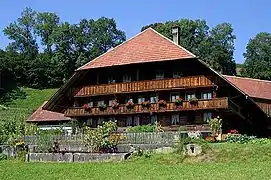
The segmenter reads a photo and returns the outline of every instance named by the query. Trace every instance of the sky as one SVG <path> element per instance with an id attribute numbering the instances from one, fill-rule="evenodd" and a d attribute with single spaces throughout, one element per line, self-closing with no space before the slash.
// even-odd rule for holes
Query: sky
<path id="1" fill-rule="evenodd" d="M 227 22 L 231 23 L 234 29 L 234 33 L 236 36 L 234 58 L 238 64 L 244 61 L 243 54 L 249 39 L 255 37 L 258 32 L 271 32 L 271 25 L 270 21 L 271 17 L 271 0 L 182 0 L 136 0 L 132 1 L 126 0 L 67 0 L 0 0 L 0 49 L 4 49 L 8 45 L 9 41 L 4 35 L 2 31 L 9 23 L 16 21 L 22 11 L 26 7 L 30 7 L 36 11 L 41 12 L 54 12 L 60 17 L 62 21 L 67 21 L 71 23 L 78 23 L 82 18 L 95 19 L 102 17 L 114 18 L 117 23 L 118 28 L 125 32 L 127 39 L 135 35 L 140 32 L 142 26 L 157 22 L 163 22 L 171 20 L 177 20 L 183 18 L 194 19 L 204 19 L 211 28 L 220 23 Z"/>

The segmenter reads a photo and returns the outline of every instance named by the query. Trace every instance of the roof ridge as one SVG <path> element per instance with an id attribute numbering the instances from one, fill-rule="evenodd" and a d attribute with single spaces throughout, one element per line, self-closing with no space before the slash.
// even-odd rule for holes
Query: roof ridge
<path id="1" fill-rule="evenodd" d="M 81 70 L 82 67 L 83 69 L 83 67 L 88 65 L 88 64 L 92 63 L 96 60 L 110 52 L 116 49 L 120 46 L 127 43 L 128 42 L 140 35 L 144 32 L 148 30 L 149 29 L 153 29 L 150 27 L 146 29 L 141 32 L 138 33 L 127 40 L 126 40 L 120 44 L 116 46 L 115 47 L 110 49 L 106 52 L 101 54 L 101 55 L 97 57 L 85 64 L 75 70 L 76 71 Z"/>
<path id="2" fill-rule="evenodd" d="M 176 43 L 172 40 L 163 35 L 152 28 L 150 27 L 146 29 L 150 29 L 157 34 L 167 40 L 172 43 L 176 46 L 188 53 L 194 57 L 198 57 L 195 55 L 191 52 L 187 50 L 187 49 Z"/>
<path id="3" fill-rule="evenodd" d="M 236 78 L 245 79 L 257 81 L 268 82 L 266 83 L 271 83 L 271 81 L 267 80 L 263 80 L 254 78 L 245 77 L 235 76 L 228 75 L 224 75 L 222 76 L 228 77 L 232 77 Z"/>

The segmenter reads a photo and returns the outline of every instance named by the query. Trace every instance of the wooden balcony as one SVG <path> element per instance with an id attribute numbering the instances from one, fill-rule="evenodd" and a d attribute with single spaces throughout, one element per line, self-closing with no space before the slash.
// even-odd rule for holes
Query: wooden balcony
<path id="1" fill-rule="evenodd" d="M 113 94 L 123 93 L 138 92 L 143 92 L 156 90 L 157 91 L 171 89 L 182 89 L 186 88 L 205 87 L 214 86 L 215 81 L 211 80 L 211 77 L 207 78 L 206 76 L 191 76 L 189 77 L 173 78 L 169 79 L 155 80 L 142 81 L 138 81 L 123 83 L 106 84 L 100 85 L 86 86 L 81 88 L 75 96 L 75 97 L 92 96 L 98 95 Z"/>
<path id="2" fill-rule="evenodd" d="M 175 103 L 171 102 L 167 103 L 166 107 L 162 108 L 156 103 L 151 104 L 151 108 L 146 108 L 139 104 L 136 104 L 132 109 L 128 109 L 125 105 L 120 105 L 118 109 L 113 109 L 112 107 L 108 107 L 104 110 L 100 110 L 98 107 L 94 107 L 88 110 L 85 110 L 85 109 L 81 107 L 69 108 L 65 111 L 65 116 L 74 117 L 85 116 L 106 115 L 130 114 L 144 113 L 157 112 L 169 112 L 180 111 L 193 110 L 214 109 L 224 109 L 228 108 L 228 98 L 226 97 L 224 98 L 206 99 L 202 99 L 197 102 L 198 103 L 194 105 L 187 101 L 184 101 L 182 106 L 176 106 Z"/>

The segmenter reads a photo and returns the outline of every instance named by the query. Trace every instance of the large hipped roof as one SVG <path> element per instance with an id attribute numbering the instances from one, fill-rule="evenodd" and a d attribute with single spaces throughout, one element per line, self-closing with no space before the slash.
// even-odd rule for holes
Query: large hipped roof
<path id="1" fill-rule="evenodd" d="M 147 29 L 121 44 L 105 53 L 79 68 L 78 70 L 83 70 L 87 69 L 105 67 L 130 64 L 151 62 L 172 60 L 192 58 L 196 56 L 184 48 L 174 43 L 174 42 L 160 34 L 151 28 Z"/>

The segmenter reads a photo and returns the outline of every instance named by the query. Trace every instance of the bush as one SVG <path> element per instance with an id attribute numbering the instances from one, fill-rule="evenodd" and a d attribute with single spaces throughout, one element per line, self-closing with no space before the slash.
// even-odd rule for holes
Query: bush
<path id="1" fill-rule="evenodd" d="M 148 125 L 135 126 L 127 129 L 127 132 L 139 133 L 140 132 L 154 132 L 156 131 L 156 127 L 155 125 L 147 124 Z"/>
<path id="2" fill-rule="evenodd" d="M 256 139 L 256 136 L 239 135 L 238 135 L 230 134 L 226 136 L 225 139 L 226 142 L 235 143 L 239 143 L 244 144 Z"/>
<path id="3" fill-rule="evenodd" d="M 8 156 L 2 153 L 0 153 L 0 161 L 5 160 L 7 160 L 8 157 L 6 157 Z"/>
<path id="4" fill-rule="evenodd" d="M 218 134 L 222 127 L 222 118 L 221 120 L 218 116 L 217 118 L 210 119 L 209 122 L 208 122 L 213 134 L 214 135 Z"/>
<path id="5" fill-rule="evenodd" d="M 178 129 L 178 131 L 187 131 L 187 127 L 185 126 L 180 126 Z"/>
<path id="6" fill-rule="evenodd" d="M 253 139 L 248 142 L 250 144 L 271 144 L 271 139 L 265 138 L 255 138 L 257 139 Z"/>

